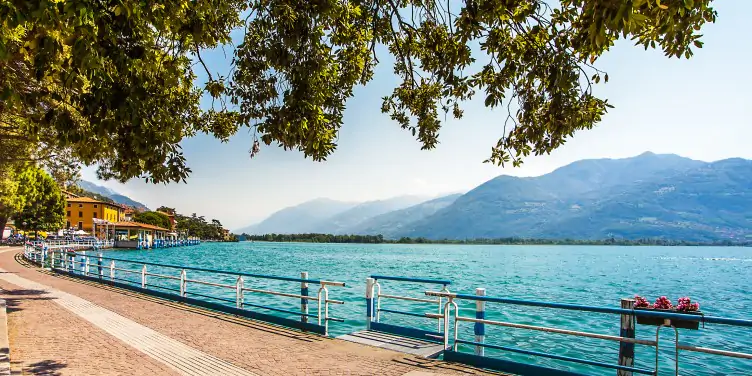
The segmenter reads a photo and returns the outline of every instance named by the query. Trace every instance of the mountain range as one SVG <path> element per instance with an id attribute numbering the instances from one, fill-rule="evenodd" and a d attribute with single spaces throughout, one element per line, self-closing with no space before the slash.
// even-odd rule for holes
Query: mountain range
<path id="1" fill-rule="evenodd" d="M 457 239 L 513 237 L 566 239 L 649 238 L 696 241 L 745 240 L 752 235 L 752 161 L 736 158 L 709 163 L 669 154 L 660 155 L 648 152 L 632 158 L 580 160 L 547 174 L 535 177 L 498 176 L 463 194 L 455 194 L 429 200 L 408 196 L 359 204 L 320 199 L 281 210 L 260 223 L 237 231 L 252 234 L 277 233 L 318 233 L 382 235 L 388 238 L 421 237 L 432 239 Z"/>
<path id="2" fill-rule="evenodd" d="M 124 195 L 118 193 L 106 187 L 98 185 L 94 183 L 84 180 L 80 180 L 76 183 L 81 189 L 101 195 L 111 199 L 112 200 L 117 203 L 127 205 L 136 208 L 140 210 L 149 210 L 146 205 L 140 202 L 134 200 Z"/>

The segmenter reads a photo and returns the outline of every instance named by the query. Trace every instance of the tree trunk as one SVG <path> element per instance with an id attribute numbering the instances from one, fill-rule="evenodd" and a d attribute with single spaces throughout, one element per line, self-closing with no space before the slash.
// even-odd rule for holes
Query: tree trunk
<path id="1" fill-rule="evenodd" d="M 6 225 L 8 221 L 8 217 L 6 216 L 0 216 L 0 240 L 3 240 L 4 230 Z"/>

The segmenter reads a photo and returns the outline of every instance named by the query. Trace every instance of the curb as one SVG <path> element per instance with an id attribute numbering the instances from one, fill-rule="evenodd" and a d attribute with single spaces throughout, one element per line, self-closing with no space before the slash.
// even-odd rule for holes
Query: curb
<path id="1" fill-rule="evenodd" d="M 10 350 L 9 345 L 7 316 L 7 305 L 5 299 L 0 299 L 0 376 L 11 375 L 10 362 L 10 358 L 9 354 Z"/>

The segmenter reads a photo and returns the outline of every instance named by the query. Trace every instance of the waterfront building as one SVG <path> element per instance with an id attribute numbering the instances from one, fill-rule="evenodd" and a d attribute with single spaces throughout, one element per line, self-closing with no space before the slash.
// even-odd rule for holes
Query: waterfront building
<path id="1" fill-rule="evenodd" d="M 98 219 L 114 223 L 124 220 L 124 210 L 120 205 L 106 202 L 87 197 L 66 197 L 66 229 L 75 228 L 91 233 L 94 229 L 94 219 Z"/>

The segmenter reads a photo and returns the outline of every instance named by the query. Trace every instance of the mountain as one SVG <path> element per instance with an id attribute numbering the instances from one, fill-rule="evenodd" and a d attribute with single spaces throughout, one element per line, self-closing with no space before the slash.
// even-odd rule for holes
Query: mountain
<path id="1" fill-rule="evenodd" d="M 752 194 L 748 193 L 752 187 L 752 161 L 734 159 L 708 163 L 672 155 L 646 153 L 632 158 L 588 160 L 578 161 L 543 176 L 522 178 L 503 175 L 484 183 L 435 213 L 406 227 L 395 235 L 439 239 L 518 237 L 547 238 L 600 239 L 611 237 L 629 238 L 660 237 L 675 239 L 703 241 L 739 238 L 752 235 Z"/>
<path id="2" fill-rule="evenodd" d="M 321 222 L 310 232 L 333 234 L 351 234 L 356 233 L 356 229 L 364 222 L 371 218 L 387 213 L 413 206 L 426 200 L 427 198 L 423 196 L 401 196 L 388 199 L 371 201 L 362 203 L 342 212 L 332 216 Z"/>
<path id="3" fill-rule="evenodd" d="M 103 195 L 104 196 L 109 197 L 116 193 L 110 189 L 85 180 L 80 180 L 76 183 L 79 187 L 87 191 Z"/>
<path id="4" fill-rule="evenodd" d="M 321 223 L 338 214 L 346 211 L 359 204 L 355 203 L 345 202 L 322 198 L 311 200 L 295 206 L 285 208 L 276 212 L 261 222 L 256 224 L 235 230 L 235 233 L 261 234 L 280 233 L 284 234 L 297 233 L 306 233 L 315 232 L 315 230 Z"/>
<path id="5" fill-rule="evenodd" d="M 417 204 L 404 209 L 396 210 L 372 217 L 349 229 L 353 234 L 372 235 L 382 235 L 386 238 L 393 238 L 396 234 L 406 231 L 410 225 L 423 219 L 452 204 L 462 194 L 452 194 Z"/>
<path id="6" fill-rule="evenodd" d="M 117 203 L 127 205 L 136 208 L 140 210 L 149 210 L 147 206 L 140 202 L 134 200 L 126 196 L 120 194 L 106 187 L 98 185 L 94 183 L 85 180 L 81 180 L 76 184 L 83 190 L 101 195 L 110 199 Z"/>

